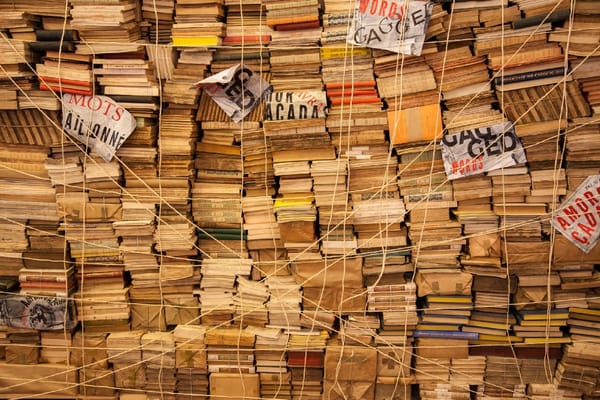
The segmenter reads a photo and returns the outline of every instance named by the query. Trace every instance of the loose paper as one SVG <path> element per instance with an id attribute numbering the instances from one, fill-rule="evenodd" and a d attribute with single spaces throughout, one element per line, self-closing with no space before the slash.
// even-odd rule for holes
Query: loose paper
<path id="1" fill-rule="evenodd" d="M 327 107 L 326 93 L 323 91 L 280 91 L 270 93 L 267 97 L 265 108 L 265 120 L 273 121 L 278 120 L 311 119 L 309 118 L 325 118 Z"/>
<path id="2" fill-rule="evenodd" d="M 526 155 L 519 139 L 515 133 L 514 128 L 510 122 L 504 122 L 493 126 L 466 130 L 458 133 L 445 135 L 441 142 L 441 150 L 446 174 L 450 180 L 478 174 L 485 172 L 521 164 L 526 162 Z"/>
<path id="3" fill-rule="evenodd" d="M 239 122 L 245 117 L 260 103 L 261 99 L 271 91 L 271 85 L 262 78 L 259 74 L 254 72 L 248 68 L 238 64 L 198 82 L 192 86 L 204 89 L 234 122 Z"/>
<path id="4" fill-rule="evenodd" d="M 402 0 L 356 0 L 355 12 L 351 27 L 348 33 L 347 42 L 354 45 L 375 48 L 410 55 L 420 55 L 421 53 L 433 7 L 432 2 L 414 0 L 410 1 Z"/>
<path id="5" fill-rule="evenodd" d="M 109 97 L 103 96 L 94 96 L 63 93 L 63 113 L 62 122 L 63 130 L 72 137 L 89 147 L 106 161 L 110 161 L 116 152 L 134 130 L 137 124 L 135 118 L 123 107 Z"/>
<path id="6" fill-rule="evenodd" d="M 589 253 L 596 245 L 600 237 L 600 175 L 592 175 L 587 178 L 574 192 L 570 194 L 557 211 L 554 212 L 551 221 L 552 225 L 568 239 L 585 253 Z"/>

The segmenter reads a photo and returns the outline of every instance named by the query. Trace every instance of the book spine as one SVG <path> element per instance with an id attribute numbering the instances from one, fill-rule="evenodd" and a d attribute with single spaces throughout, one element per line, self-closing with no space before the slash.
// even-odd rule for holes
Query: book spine
<path id="1" fill-rule="evenodd" d="M 283 31 L 300 30 L 305 29 L 316 28 L 320 27 L 320 23 L 317 19 L 316 21 L 301 22 L 295 23 L 280 24 L 276 26 L 276 30 L 279 31 Z"/>
<path id="2" fill-rule="evenodd" d="M 30 49 L 34 51 L 39 51 L 39 52 L 52 50 L 57 51 L 61 50 L 62 51 L 66 51 L 70 52 L 75 51 L 75 47 L 73 42 L 67 41 L 38 41 L 34 42 L 30 42 Z"/>
<path id="3" fill-rule="evenodd" d="M 479 333 L 475 332 L 451 331 L 433 330 L 415 330 L 412 335 L 416 338 L 432 338 L 453 339 L 478 340 L 479 336 Z"/>
<path id="4" fill-rule="evenodd" d="M 76 94 L 88 95 L 92 95 L 92 90 L 84 90 L 68 88 L 60 88 L 59 86 L 53 85 L 47 85 L 43 83 L 40 83 L 40 90 L 47 90 L 57 92 Z"/>
<path id="5" fill-rule="evenodd" d="M 527 81 L 540 79 L 552 77 L 561 76 L 565 74 L 565 66 L 535 71 L 526 72 L 501 76 L 497 76 L 495 79 L 495 84 L 498 85 Z"/>
<path id="6" fill-rule="evenodd" d="M 58 42 L 63 41 L 71 41 L 78 40 L 78 35 L 76 30 L 51 30 L 41 29 L 35 31 L 36 39 L 38 41 L 42 41 L 46 42 L 53 41 Z"/>
<path id="7" fill-rule="evenodd" d="M 544 14 L 520 19 L 512 22 L 513 29 L 518 29 L 541 25 L 542 22 L 557 22 L 562 21 L 568 18 L 570 13 L 570 9 L 562 9 L 554 12 L 548 15 Z"/>

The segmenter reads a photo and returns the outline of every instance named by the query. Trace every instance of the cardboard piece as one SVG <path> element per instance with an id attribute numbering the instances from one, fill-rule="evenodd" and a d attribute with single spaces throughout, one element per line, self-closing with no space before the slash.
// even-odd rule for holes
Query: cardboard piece
<path id="1" fill-rule="evenodd" d="M 164 295 L 165 309 L 165 317 L 167 325 L 173 325 L 188 324 L 198 325 L 200 321 L 199 314 L 199 308 L 198 299 L 189 295 Z"/>
<path id="2" fill-rule="evenodd" d="M 282 241 L 287 242 L 313 242 L 315 239 L 315 225 L 314 221 L 291 221 L 287 222 L 279 222 L 280 237 Z"/>
<path id="3" fill-rule="evenodd" d="M 377 370 L 377 350 L 373 348 L 354 346 L 328 346 L 325 356 L 325 380 L 333 381 L 337 380 L 340 381 L 345 380 L 354 382 L 359 381 L 374 382 Z"/>
<path id="4" fill-rule="evenodd" d="M 303 308 L 306 310 L 313 310 L 317 309 L 321 311 L 329 311 L 342 313 L 360 312 L 364 312 L 366 308 L 367 294 L 366 289 L 362 287 L 355 288 L 349 287 L 327 287 L 317 288 L 305 287 L 303 290 Z"/>
<path id="5" fill-rule="evenodd" d="M 31 365 L 38 364 L 40 352 L 39 346 L 34 345 L 30 346 L 22 344 L 13 345 L 9 344 L 6 344 L 5 349 L 5 354 L 6 362 L 12 364 Z"/>
<path id="6" fill-rule="evenodd" d="M 210 389 L 211 397 L 218 398 L 226 398 L 230 400 L 246 400 L 255 399 L 260 397 L 260 389 L 259 374 L 233 373 L 210 373 Z"/>
<path id="7" fill-rule="evenodd" d="M 469 255 L 472 257 L 500 257 L 501 253 L 501 243 L 499 234 L 494 233 L 492 234 L 485 234 L 477 235 L 470 237 L 468 241 L 469 245 Z"/>
<path id="8" fill-rule="evenodd" d="M 537 286 L 531 287 L 518 287 L 515 294 L 514 305 L 516 309 L 521 309 L 525 308 L 530 304 L 536 306 L 540 306 L 545 307 L 546 302 L 548 299 L 548 290 L 544 285 L 543 287 Z"/>
<path id="9" fill-rule="evenodd" d="M 452 339 L 446 338 L 420 338 L 416 340 L 415 349 L 415 353 L 417 357 L 426 358 L 452 358 L 463 359 L 469 357 L 469 348 L 467 340 Z"/>
<path id="10" fill-rule="evenodd" d="M 131 306 L 131 330 L 140 330 L 165 331 L 167 327 L 164 308 L 159 304 L 154 304 L 132 303 Z"/>
<path id="11" fill-rule="evenodd" d="M 404 349 L 402 346 L 396 346 L 392 347 L 382 346 L 377 346 L 377 377 L 399 377 L 404 378 L 410 376 L 411 361 L 413 356 L 413 349 L 412 344 L 408 344 Z"/>
<path id="12" fill-rule="evenodd" d="M 584 263 L 600 263 L 600 245 L 597 245 L 587 253 L 583 251 L 576 246 L 565 237 L 561 235 L 555 235 L 553 254 L 555 264 L 566 264 L 570 265 Z"/>
<path id="13" fill-rule="evenodd" d="M 375 396 L 375 386 L 374 382 L 352 381 L 342 381 L 338 380 L 333 382 L 327 381 L 324 382 L 324 386 L 322 399 L 327 400 L 373 400 Z"/>
<path id="14" fill-rule="evenodd" d="M 115 386 L 119 388 L 132 389 L 143 389 L 146 383 L 146 370 L 144 364 L 139 363 L 137 364 L 129 364 L 113 363 L 113 367 L 115 380 Z"/>
<path id="15" fill-rule="evenodd" d="M 442 295 L 471 295 L 472 279 L 473 281 L 472 274 L 455 270 L 441 271 L 437 270 L 429 272 L 425 271 L 424 272 L 418 271 L 414 279 L 418 289 L 418 295 L 420 297 L 431 294 Z"/>
<path id="16" fill-rule="evenodd" d="M 116 393 L 115 386 L 115 378 L 112 369 L 92 368 L 83 368 L 79 370 L 79 377 L 81 385 L 80 388 L 80 393 L 86 396 L 112 396 Z"/>
<path id="17" fill-rule="evenodd" d="M 72 342 L 72 346 L 70 360 L 71 365 L 80 366 L 85 365 L 89 367 L 104 368 L 108 368 L 108 354 L 106 348 L 106 334 L 92 334 L 88 333 L 83 336 L 81 332 L 77 332 L 73 337 Z"/>
<path id="18" fill-rule="evenodd" d="M 300 261 L 292 264 L 292 273 L 296 282 L 304 287 L 331 287 L 340 288 L 341 286 L 350 287 L 362 287 L 363 283 L 362 276 L 362 258 L 358 257 L 357 258 L 328 260 Z"/>
<path id="19" fill-rule="evenodd" d="M 378 379 L 376 386 L 375 395 L 375 400 L 409 400 L 412 398 L 411 393 L 411 385 L 399 384 L 398 385 L 394 382 L 390 383 L 382 382 Z"/>
<path id="20" fill-rule="evenodd" d="M 202 345 L 193 343 L 184 343 L 178 345 L 176 349 L 176 368 L 188 368 L 207 369 L 207 358 L 206 347 Z"/>

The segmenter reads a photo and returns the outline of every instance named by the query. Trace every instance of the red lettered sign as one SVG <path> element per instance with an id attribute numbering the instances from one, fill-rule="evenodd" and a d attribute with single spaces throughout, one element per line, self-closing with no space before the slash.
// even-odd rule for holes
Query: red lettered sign
<path id="1" fill-rule="evenodd" d="M 591 175 L 561 204 L 561 207 L 553 214 L 551 222 L 553 226 L 579 248 L 583 251 L 587 253 L 594 248 L 600 237 L 600 175 Z"/>

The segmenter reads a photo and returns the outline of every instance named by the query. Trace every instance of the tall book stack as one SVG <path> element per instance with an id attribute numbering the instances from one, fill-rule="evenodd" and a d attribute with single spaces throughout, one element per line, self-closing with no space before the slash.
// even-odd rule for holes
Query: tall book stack
<path id="1" fill-rule="evenodd" d="M 321 43 L 324 47 L 330 44 L 335 44 L 342 45 L 339 47 L 344 47 L 349 27 L 354 16 L 355 2 L 351 0 L 327 0 L 323 2 L 322 22 L 323 26 L 323 31 L 321 37 Z"/>
<path id="2" fill-rule="evenodd" d="M 202 325 L 194 326 L 184 324 L 180 324 L 174 328 L 173 333 L 175 344 L 176 377 L 177 381 L 176 390 L 182 396 L 192 396 L 195 394 L 208 394 L 208 372 L 205 341 L 205 335 L 208 327 Z"/>
<path id="3" fill-rule="evenodd" d="M 145 365 L 142 361 L 142 354 L 141 339 L 145 332 L 138 330 L 119 332 L 112 332 L 107 336 L 106 341 L 108 360 L 113 365 L 115 386 L 125 389 L 141 390 L 145 387 L 146 381 L 146 369 Z"/>
<path id="4" fill-rule="evenodd" d="M 488 396 L 497 397 L 514 396 L 523 395 L 525 391 L 525 385 L 521 380 L 520 374 L 522 371 L 520 368 L 520 360 L 514 357 L 491 355 L 486 357 L 486 366 L 484 379 L 484 383 L 477 386 L 477 396 L 483 398 Z"/>
<path id="5" fill-rule="evenodd" d="M 187 178 L 193 174 L 193 162 L 192 158 L 194 153 L 195 145 L 199 132 L 198 126 L 194 119 L 193 110 L 189 107 L 185 105 L 181 106 L 174 105 L 163 111 L 160 121 L 158 141 L 159 161 L 158 167 L 160 176 L 166 178 L 178 177 Z"/>
<path id="6" fill-rule="evenodd" d="M 425 296 L 421 301 L 422 308 L 420 314 L 420 320 L 415 333 L 415 338 L 438 338 L 443 337 L 472 340 L 478 338 L 478 334 L 464 329 L 464 325 L 468 324 L 471 311 L 473 307 L 471 295 L 452 295 L 430 294 Z"/>
<path id="7" fill-rule="evenodd" d="M 394 346 L 398 346 L 405 347 L 410 350 L 408 354 L 402 353 L 404 357 L 410 357 L 403 362 L 410 365 L 410 360 L 412 356 L 412 334 L 414 329 L 419 321 L 417 313 L 416 302 L 416 286 L 413 281 L 401 284 L 381 284 L 367 287 L 367 311 L 378 313 L 381 317 L 381 326 L 375 339 L 376 343 L 381 347 Z"/>
<path id="8" fill-rule="evenodd" d="M 224 21 L 225 13 L 224 0 L 198 2 L 191 0 L 178 0 L 175 6 L 175 22 L 172 27 L 172 42 L 174 47 L 200 47 L 217 46 L 221 45 L 223 36 L 225 35 L 225 25 Z"/>
<path id="9" fill-rule="evenodd" d="M 250 254 L 255 266 L 254 276 L 264 277 L 279 276 L 289 276 L 289 268 L 287 258 L 287 253 L 281 241 L 279 227 L 275 216 L 273 200 L 271 197 L 266 195 L 262 196 L 255 195 L 253 196 L 247 196 L 242 198 L 242 207 L 244 218 L 244 228 L 248 234 L 247 244 Z"/>
<path id="10" fill-rule="evenodd" d="M 146 25 L 142 27 L 142 36 L 148 39 L 148 43 L 156 43 L 167 44 L 171 42 L 171 32 L 174 21 L 175 0 L 165 0 L 158 2 L 155 0 L 142 0 L 141 10 L 142 18 Z"/>
<path id="11" fill-rule="evenodd" d="M 244 129 L 237 130 L 235 136 L 235 142 L 241 144 L 241 151 L 244 163 L 244 191 L 247 197 L 260 196 L 272 196 L 275 192 L 275 180 L 273 168 L 273 160 L 271 147 L 259 122 L 252 122 L 246 121 L 244 124 Z"/>
<path id="12" fill-rule="evenodd" d="M 141 46 L 135 43 L 141 38 L 140 30 L 137 21 L 141 18 L 136 0 L 124 0 L 117 3 L 109 0 L 96 1 L 82 0 L 73 0 L 70 12 L 72 17 L 71 27 L 79 32 L 82 42 L 77 45 L 77 52 L 86 54 L 117 53 L 139 50 Z"/>
<path id="13" fill-rule="evenodd" d="M 17 96 L 19 89 L 26 90 L 30 90 L 34 89 L 34 73 L 27 68 L 25 64 L 33 62 L 33 54 L 30 49 L 28 42 L 18 39 L 5 38 L 0 45 L 0 50 L 4 56 L 1 64 L 0 75 L 0 88 L 2 95 L 2 100 L 0 103 L 0 109 L 2 113 L 10 114 L 9 110 L 18 110 Z"/>
<path id="14" fill-rule="evenodd" d="M 491 3 L 498 5 L 505 5 L 509 2 L 505 0 L 497 2 L 463 2 L 459 0 L 452 4 L 450 8 L 450 13 L 442 18 L 442 25 L 445 30 L 444 36 L 449 42 L 443 45 L 451 48 L 455 46 L 460 46 L 466 43 L 470 43 L 473 38 L 473 33 L 472 29 L 480 26 L 479 15 L 480 9 Z"/>
<path id="15" fill-rule="evenodd" d="M 149 332 L 144 334 L 141 338 L 142 359 L 146 367 L 146 382 L 144 389 L 149 393 L 164 390 L 164 391 L 173 392 L 176 386 L 176 379 L 175 374 L 176 368 L 176 350 L 174 336 L 172 332 Z"/>
<path id="16" fill-rule="evenodd" d="M 227 23 L 226 34 L 223 40 L 223 45 L 228 46 L 220 48 L 215 51 L 212 72 L 217 72 L 239 62 L 253 71 L 261 74 L 269 71 L 269 54 L 267 47 L 270 42 L 272 29 L 267 24 L 265 5 L 261 1 L 254 0 L 241 3 L 235 0 L 226 0 L 225 4 L 227 8 L 226 15 Z"/>
<path id="17" fill-rule="evenodd" d="M 315 194 L 315 203 L 319 217 L 319 230 L 322 240 L 320 244 L 322 253 L 325 257 L 336 255 L 347 255 L 354 254 L 357 243 L 349 217 L 349 198 L 347 188 L 347 159 L 340 158 L 335 160 L 326 160 L 312 161 L 310 171 L 313 182 L 313 190 Z"/>
<path id="18" fill-rule="evenodd" d="M 471 348 L 471 354 L 493 354 L 497 347 L 507 346 L 511 343 L 523 342 L 520 338 L 516 337 L 512 331 L 512 326 L 516 323 L 516 319 L 510 310 L 511 293 L 516 290 L 517 282 L 515 278 L 502 277 L 473 274 L 473 284 L 472 289 L 474 302 L 474 306 L 467 326 L 463 326 L 462 331 L 479 332 L 478 340 L 471 342 L 479 346 Z"/>
<path id="19" fill-rule="evenodd" d="M 239 258 L 203 258 L 201 266 L 201 271 L 202 277 L 199 290 L 201 309 L 201 320 L 203 324 L 215 325 L 222 324 L 229 324 L 231 321 L 235 312 L 235 307 L 233 301 L 233 297 L 236 292 L 235 287 L 236 276 L 249 277 L 252 267 L 252 260 Z"/>
<path id="20" fill-rule="evenodd" d="M 292 394 L 291 399 L 299 399 L 316 400 L 322 398 L 324 371 L 324 353 L 329 335 L 325 330 L 316 330 L 292 332 L 288 343 L 288 351 L 287 364 L 291 374 Z"/>
<path id="21" fill-rule="evenodd" d="M 170 103 L 190 105 L 190 107 L 197 106 L 200 96 L 200 92 L 197 88 L 193 87 L 194 83 L 204 78 L 210 66 L 213 56 L 213 52 L 206 48 L 200 47 L 179 47 L 178 56 L 174 69 L 164 84 L 163 93 L 163 99 Z"/>
<path id="22" fill-rule="evenodd" d="M 266 8 L 265 4 L 257 0 L 253 0 L 242 3 L 232 0 L 225 0 L 225 4 L 227 8 L 227 24 L 226 35 L 224 39 L 224 44 L 240 46 L 262 46 L 267 45 L 270 40 L 271 27 L 267 26 L 266 12 Z"/>
<path id="23" fill-rule="evenodd" d="M 290 374 L 287 369 L 286 349 L 289 338 L 288 334 L 284 333 L 280 328 L 251 328 L 256 335 L 255 347 L 255 355 L 256 371 L 259 375 L 260 379 L 261 398 L 290 398 L 291 392 Z"/>
<path id="24" fill-rule="evenodd" d="M 63 269 L 63 265 L 60 261 L 64 260 L 62 248 L 64 241 L 57 234 L 57 229 L 59 217 L 56 201 L 56 194 L 47 190 L 53 186 L 49 179 L 49 174 L 44 164 L 48 156 L 48 148 L 39 146 L 15 145 L 3 144 L 0 148 L 0 187 L 2 188 L 0 196 L 0 206 L 1 212 L 4 217 L 0 224 L 0 247 L 2 254 L 3 270 L 2 275 L 16 278 L 25 261 L 29 259 L 33 262 L 46 259 L 51 259 L 51 268 L 58 268 Z M 25 251 L 32 252 L 29 256 L 22 257 Z M 48 250 L 48 256 L 44 255 Z M 46 242 L 47 236 L 50 240 Z"/>
<path id="25" fill-rule="evenodd" d="M 192 214 L 197 225 L 202 228 L 235 228 L 239 229 L 242 223 L 242 204 L 241 200 L 242 184 L 242 160 L 240 154 L 240 147 L 232 144 L 216 144 L 208 142 L 205 136 L 202 141 L 196 144 L 196 155 L 195 166 L 196 176 L 191 190 L 192 200 Z"/>
<path id="26" fill-rule="evenodd" d="M 253 374 L 257 371 L 254 362 L 255 358 L 254 351 L 254 347 L 256 336 L 252 330 L 248 329 L 241 329 L 238 327 L 216 327 L 206 332 L 205 339 L 208 370 L 210 374 L 223 372 L 230 373 L 246 373 Z"/>
<path id="27" fill-rule="evenodd" d="M 236 293 L 233 298 L 235 308 L 234 323 L 244 327 L 250 326 L 263 327 L 269 322 L 268 316 L 268 312 L 266 304 L 269 298 L 269 293 L 264 281 L 254 281 L 239 275 L 236 280 Z"/>
<path id="28" fill-rule="evenodd" d="M 289 331 L 297 329 L 300 329 L 300 318 L 302 299 L 302 289 L 301 285 L 297 284 L 291 275 L 284 275 L 280 276 L 273 274 L 266 277 L 265 282 L 270 294 L 267 306 L 269 314 L 269 327 L 278 327 Z"/>
<path id="29" fill-rule="evenodd" d="M 557 365 L 556 372 L 553 382 L 558 389 L 579 392 L 580 395 L 590 395 L 595 392 L 595 381 L 594 377 L 597 376 L 599 367 L 597 356 L 600 349 L 598 343 L 589 343 L 577 342 L 564 346 L 564 355 Z"/>
<path id="30" fill-rule="evenodd" d="M 481 126 L 491 126 L 504 121 L 502 114 L 498 110 L 492 108 L 496 101 L 491 88 L 485 56 L 481 55 L 472 55 L 470 48 L 466 46 L 461 46 L 450 49 L 445 52 L 432 53 L 425 56 L 429 66 L 433 69 L 437 84 L 447 109 L 443 113 L 443 120 L 448 133 L 454 133 Z"/>

